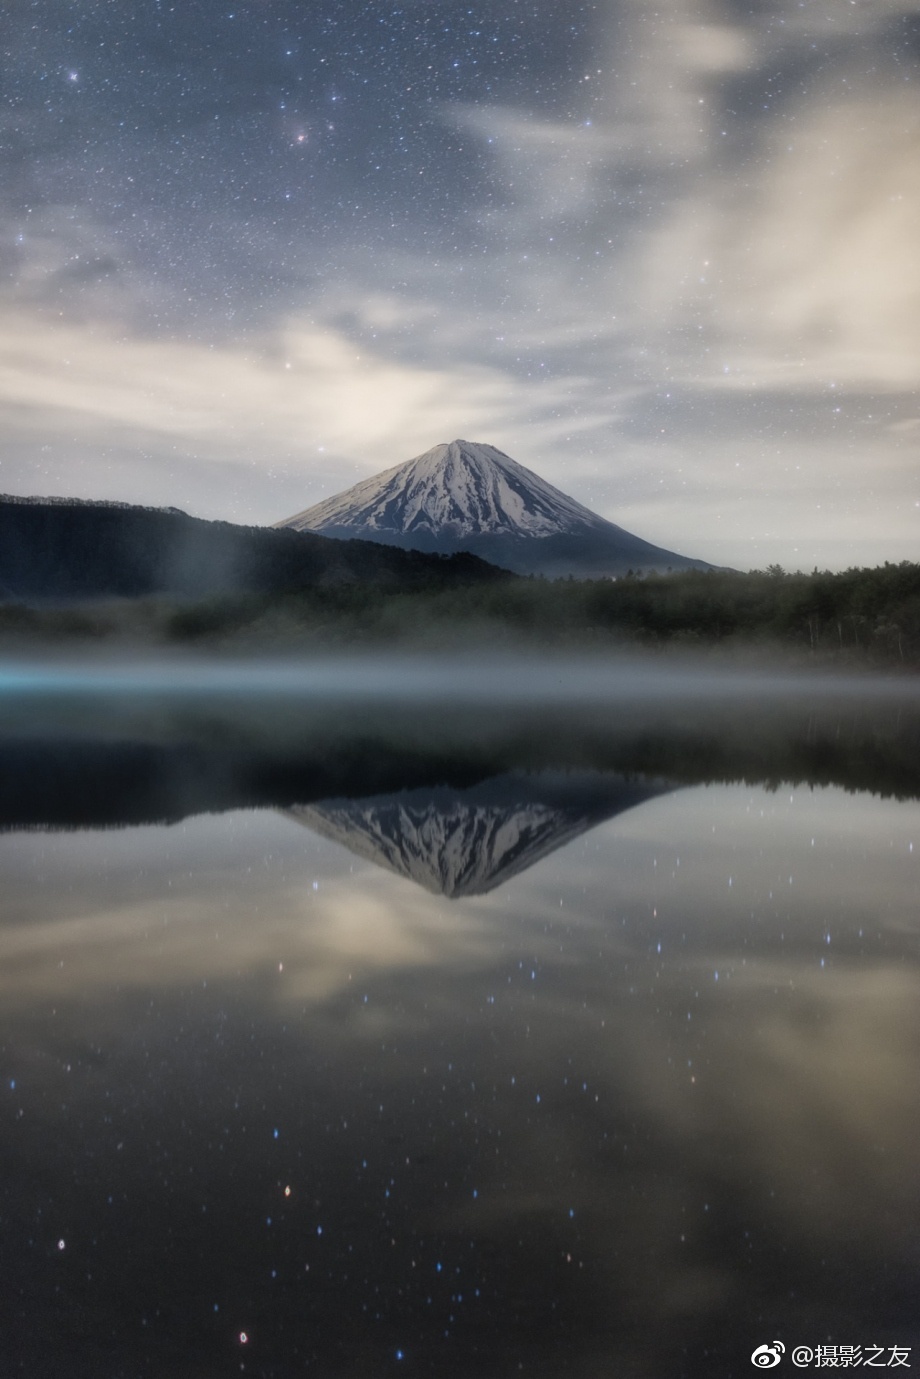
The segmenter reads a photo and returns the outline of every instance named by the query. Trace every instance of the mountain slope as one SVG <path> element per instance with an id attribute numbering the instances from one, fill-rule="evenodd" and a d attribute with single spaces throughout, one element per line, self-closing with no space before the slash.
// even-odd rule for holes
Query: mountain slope
<path id="1" fill-rule="evenodd" d="M 411 461 L 388 470 L 279 523 L 278 527 L 317 532 L 340 539 L 357 538 L 413 549 L 444 554 L 465 550 L 520 574 L 600 576 L 650 569 L 711 568 L 704 562 L 654 546 L 601 517 L 492 446 L 457 440 L 436 446 Z"/>

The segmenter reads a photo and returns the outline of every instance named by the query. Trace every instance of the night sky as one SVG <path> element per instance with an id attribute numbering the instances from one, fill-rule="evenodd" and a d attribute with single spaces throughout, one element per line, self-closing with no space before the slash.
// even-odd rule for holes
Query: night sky
<path id="1" fill-rule="evenodd" d="M 5 0 L 0 26 L 0 492 L 123 499 L 250 523 L 270 523 L 455 436 L 496 445 L 600 513 L 659 545 L 744 569 L 775 562 L 803 570 L 919 558 L 920 541 L 920 5 L 897 0 L 435 0 Z"/>

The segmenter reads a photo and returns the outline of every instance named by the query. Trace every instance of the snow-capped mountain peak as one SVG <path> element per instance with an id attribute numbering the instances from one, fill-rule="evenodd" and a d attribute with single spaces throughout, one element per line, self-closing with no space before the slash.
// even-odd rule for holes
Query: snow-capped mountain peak
<path id="1" fill-rule="evenodd" d="M 466 551 L 516 573 L 586 578 L 609 577 L 632 570 L 709 568 L 704 562 L 657 547 L 601 517 L 491 445 L 457 440 L 437 445 L 417 458 L 385 471 L 276 524 L 343 540 L 356 539 L 444 554 Z"/>
<path id="2" fill-rule="evenodd" d="M 586 526 L 595 528 L 603 522 L 594 513 L 491 445 L 458 440 L 437 445 L 416 458 L 355 485 L 346 492 L 326 500 L 277 525 L 321 531 L 329 527 L 362 528 L 382 538 L 386 533 L 467 536 L 485 534 L 531 536 L 546 536 L 569 533 Z"/>

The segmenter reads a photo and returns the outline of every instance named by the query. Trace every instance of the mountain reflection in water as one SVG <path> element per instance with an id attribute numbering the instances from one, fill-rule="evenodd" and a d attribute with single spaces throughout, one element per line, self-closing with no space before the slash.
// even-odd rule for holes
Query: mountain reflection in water
<path id="1" fill-rule="evenodd" d="M 0 1273 L 6 1302 L 0 1351 L 10 1375 L 218 1379 L 227 1374 L 372 1379 L 389 1376 L 686 1379 L 747 1375 L 759 1344 L 811 1345 L 908 1346 L 919 1363 L 916 1140 L 920 1030 L 920 762 L 917 707 L 908 688 L 901 697 L 811 696 L 785 700 L 453 708 L 247 699 L 204 704 L 171 697 L 7 701 L 0 727 L 0 1049 Z"/>
<path id="2" fill-rule="evenodd" d="M 345 668 L 334 677 L 312 667 L 304 688 L 292 672 L 280 673 L 269 695 L 270 678 L 254 676 L 254 689 L 234 691 L 225 674 L 195 679 L 167 673 L 76 677 L 57 686 L 50 673 L 0 677 L 0 828 L 79 828 L 176 821 L 197 813 L 257 807 L 293 808 L 344 800 L 355 801 L 416 791 L 485 791 L 507 807 L 516 791 L 524 808 L 540 795 L 539 776 L 550 793 L 548 808 L 599 819 L 627 805 L 616 800 L 623 781 L 683 784 L 734 780 L 830 784 L 907 799 L 920 797 L 920 705 L 910 683 L 769 680 L 683 677 L 667 694 L 668 677 L 586 674 L 583 695 L 569 700 L 556 684 L 524 677 L 519 698 L 488 698 L 502 680 L 462 686 L 454 698 L 399 697 L 390 671 L 379 698 L 355 690 Z"/>
<path id="3" fill-rule="evenodd" d="M 545 772 L 533 775 L 518 773 L 502 775 L 463 791 L 442 787 L 366 799 L 323 801 L 315 805 L 294 805 L 287 816 L 357 854 L 417 883 L 429 891 L 455 897 L 485 894 L 599 823 L 658 795 L 667 787 L 585 772 L 568 774 Z"/>

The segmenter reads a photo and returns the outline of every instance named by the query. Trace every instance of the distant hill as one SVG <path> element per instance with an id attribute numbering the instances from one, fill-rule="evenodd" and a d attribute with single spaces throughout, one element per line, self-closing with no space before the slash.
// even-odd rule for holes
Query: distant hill
<path id="1" fill-rule="evenodd" d="M 360 538 L 403 548 L 442 553 L 469 552 L 518 574 L 595 578 L 639 572 L 713 568 L 707 562 L 660 548 L 607 521 L 492 446 L 460 440 L 437 445 L 423 455 L 384 472 L 277 524 L 281 528 L 317 532 L 340 539 Z"/>
<path id="2" fill-rule="evenodd" d="M 470 554 L 450 557 L 399 550 L 364 541 L 335 541 L 316 534 L 283 529 L 247 527 L 193 518 L 173 508 L 160 509 L 86 500 L 0 496 L 0 600 L 71 601 L 109 597 L 135 597 L 160 593 L 193 599 L 231 592 L 271 593 L 311 587 L 371 582 L 387 591 L 495 580 L 508 577 Z"/>

